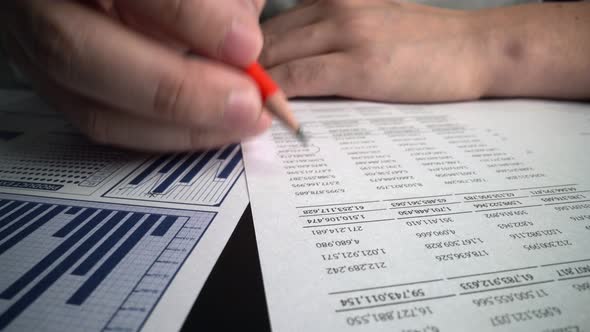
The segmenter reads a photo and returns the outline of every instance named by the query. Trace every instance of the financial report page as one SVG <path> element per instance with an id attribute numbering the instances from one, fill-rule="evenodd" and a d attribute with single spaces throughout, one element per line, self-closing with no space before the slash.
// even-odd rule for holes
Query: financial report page
<path id="1" fill-rule="evenodd" d="M 590 330 L 590 153 L 590 107 L 586 104 L 515 100 L 435 105 L 388 105 L 372 103 L 337 101 L 294 102 L 295 113 L 311 138 L 305 146 L 278 124 L 264 136 L 244 144 L 246 173 L 272 328 L 276 331 L 569 331 Z"/>

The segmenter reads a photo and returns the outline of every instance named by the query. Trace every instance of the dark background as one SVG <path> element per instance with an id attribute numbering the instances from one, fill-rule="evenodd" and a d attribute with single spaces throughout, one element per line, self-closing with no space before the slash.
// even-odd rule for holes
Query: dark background
<path id="1" fill-rule="evenodd" d="M 270 331 L 270 327 L 254 230 L 250 205 L 249 204 L 215 265 L 182 328 L 181 332 L 194 331 L 250 331 L 261 332 Z"/>

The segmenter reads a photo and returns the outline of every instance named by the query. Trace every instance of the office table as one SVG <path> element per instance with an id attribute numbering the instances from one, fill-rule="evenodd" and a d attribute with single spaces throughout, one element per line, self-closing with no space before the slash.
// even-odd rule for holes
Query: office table
<path id="1" fill-rule="evenodd" d="M 186 320 L 181 331 L 252 331 L 261 332 L 270 331 L 270 327 L 255 236 L 250 206 L 248 206 L 226 245 Z"/>

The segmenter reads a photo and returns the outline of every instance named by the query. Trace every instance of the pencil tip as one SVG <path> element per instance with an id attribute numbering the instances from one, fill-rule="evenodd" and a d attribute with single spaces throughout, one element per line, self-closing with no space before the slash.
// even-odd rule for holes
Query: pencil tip
<path id="1" fill-rule="evenodd" d="M 295 134 L 299 141 L 303 143 L 305 145 L 307 145 L 308 141 L 308 138 L 302 129 L 302 127 L 300 127 L 296 130 Z"/>

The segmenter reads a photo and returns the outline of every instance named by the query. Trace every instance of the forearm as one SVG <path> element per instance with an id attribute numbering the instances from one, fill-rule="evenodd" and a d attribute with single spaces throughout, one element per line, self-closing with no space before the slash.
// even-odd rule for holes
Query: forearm
<path id="1" fill-rule="evenodd" d="M 590 1 L 564 4 L 537 4 L 485 10 L 474 12 L 472 17 L 475 28 L 475 39 L 481 53 L 482 68 L 480 80 L 483 96 L 492 97 L 507 97 L 518 96 L 551 98 L 590 99 Z"/>

